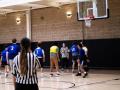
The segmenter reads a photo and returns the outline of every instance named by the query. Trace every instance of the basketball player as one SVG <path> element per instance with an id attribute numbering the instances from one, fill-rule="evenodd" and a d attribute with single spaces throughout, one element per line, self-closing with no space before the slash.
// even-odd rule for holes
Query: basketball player
<path id="1" fill-rule="evenodd" d="M 69 50 L 67 46 L 66 47 L 65 43 L 63 43 L 61 49 L 60 48 L 61 60 L 61 66 L 63 71 L 65 68 L 68 69 L 69 59 L 68 61 L 69 57 Z M 67 71 L 68 71 L 68 70 L 67 69 Z"/>
<path id="2" fill-rule="evenodd" d="M 10 66 L 11 71 L 12 69 L 13 65 L 12 67 L 14 57 L 17 55 L 20 50 L 20 48 L 17 44 L 16 42 L 18 41 L 16 39 L 12 39 L 12 44 L 7 47 L 8 54 L 8 58 Z"/>
<path id="3" fill-rule="evenodd" d="M 45 60 L 45 55 L 44 51 L 41 47 L 41 43 L 38 43 L 37 47 L 34 51 L 34 53 L 37 57 L 39 60 L 41 67 L 41 72 L 43 72 L 43 68 Z"/>
<path id="4" fill-rule="evenodd" d="M 53 44 L 50 48 L 50 68 L 51 74 L 49 75 L 53 76 L 53 72 L 52 74 L 53 70 L 55 64 L 56 71 L 58 76 L 59 74 L 60 76 L 58 63 L 59 59 L 59 49 L 56 42 L 54 43 Z"/>
<path id="5" fill-rule="evenodd" d="M 80 66 L 79 61 L 78 54 L 79 56 L 79 50 L 77 46 L 77 43 L 75 41 L 72 45 L 72 48 L 71 46 L 70 51 L 72 55 L 72 71 L 74 74 L 75 65 L 76 61 L 78 65 L 78 72 L 79 70 L 79 64 Z"/>
<path id="6" fill-rule="evenodd" d="M 82 43 L 84 42 L 81 42 L 83 50 L 85 51 L 85 59 L 84 68 L 86 71 L 87 73 L 89 70 L 89 66 L 88 66 L 90 62 L 90 61 L 88 57 L 88 48 Z"/>
<path id="7" fill-rule="evenodd" d="M 3 67 L 4 65 L 5 71 L 4 69 L 5 75 L 6 78 L 8 75 L 9 69 L 8 64 L 8 60 L 7 56 L 8 58 L 7 54 L 8 56 L 7 52 L 8 54 L 7 49 L 6 47 L 5 50 L 4 49 L 1 53 L 1 63 Z"/>
<path id="8" fill-rule="evenodd" d="M 82 44 L 80 44 L 78 45 L 79 51 L 79 60 L 78 64 L 79 68 L 78 66 L 79 70 L 77 74 L 75 75 L 77 76 L 81 76 L 81 73 L 83 73 L 83 77 L 84 79 L 87 75 L 87 72 L 85 71 L 84 66 L 86 62 L 85 61 L 85 52 L 82 47 Z"/>

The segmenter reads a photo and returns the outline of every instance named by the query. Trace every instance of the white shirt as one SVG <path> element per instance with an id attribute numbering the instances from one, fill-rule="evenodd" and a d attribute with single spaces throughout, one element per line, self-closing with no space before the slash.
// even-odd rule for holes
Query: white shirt
<path id="1" fill-rule="evenodd" d="M 85 55 L 89 54 L 88 53 L 88 51 L 87 47 L 83 46 L 83 50 L 85 51 Z"/>
<path id="2" fill-rule="evenodd" d="M 62 58 L 68 58 L 69 56 L 69 51 L 68 47 L 62 47 L 60 50 L 60 51 Z"/>

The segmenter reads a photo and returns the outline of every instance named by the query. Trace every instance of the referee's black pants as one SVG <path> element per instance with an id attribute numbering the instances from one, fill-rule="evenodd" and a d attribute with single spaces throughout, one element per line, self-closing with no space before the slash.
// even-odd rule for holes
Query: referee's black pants
<path id="1" fill-rule="evenodd" d="M 38 85 L 36 84 L 22 84 L 16 83 L 15 90 L 39 90 Z"/>

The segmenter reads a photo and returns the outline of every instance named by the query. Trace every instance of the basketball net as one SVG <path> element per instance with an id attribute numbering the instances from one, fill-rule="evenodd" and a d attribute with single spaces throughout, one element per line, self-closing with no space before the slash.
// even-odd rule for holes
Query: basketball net
<path id="1" fill-rule="evenodd" d="M 93 18 L 94 20 L 94 16 L 90 16 L 92 17 L 88 16 L 84 18 L 86 28 L 87 27 L 91 27 L 91 22 Z"/>

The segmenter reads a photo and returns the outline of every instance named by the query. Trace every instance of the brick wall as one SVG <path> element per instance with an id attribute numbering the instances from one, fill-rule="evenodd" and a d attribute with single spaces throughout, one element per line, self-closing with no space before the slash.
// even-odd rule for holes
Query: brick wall
<path id="1" fill-rule="evenodd" d="M 73 17 L 71 19 L 67 19 L 65 14 L 67 10 L 67 9 L 72 8 L 72 11 L 76 11 L 76 7 L 73 6 L 75 5 L 67 5 L 69 6 L 64 6 L 59 9 L 60 8 L 48 8 L 36 10 L 32 12 L 32 35 L 33 41 L 49 41 L 58 40 L 56 41 L 61 40 L 71 40 L 80 39 L 81 35 L 82 35 L 80 31 L 81 24 L 79 23 L 81 22 L 77 22 L 76 12 L 73 13 Z M 41 19 L 41 17 L 44 17 L 44 19 Z"/>
<path id="2" fill-rule="evenodd" d="M 0 18 L 0 43 L 11 43 L 11 40 L 14 38 L 16 38 L 18 41 L 19 42 L 21 38 L 25 36 L 26 35 L 26 31 L 25 18 L 24 12 L 20 12 L 18 13 L 14 13 L 5 15 L 1 15 Z M 20 16 L 22 18 L 21 23 L 22 24 L 18 25 L 16 23 L 16 16 Z"/>
<path id="3" fill-rule="evenodd" d="M 35 41 L 52 41 L 71 40 L 78 40 L 82 39 L 82 23 L 81 21 L 77 21 L 77 10 L 76 4 L 70 4 L 72 5 L 67 5 L 63 6 L 60 8 L 48 8 L 33 10 L 32 13 L 32 40 Z M 120 0 L 109 0 L 110 16 L 110 18 L 106 19 L 101 19 L 92 21 L 92 27 L 90 28 L 85 28 L 85 39 L 107 39 L 116 38 L 120 38 L 120 9 L 119 4 L 120 6 Z M 24 36 L 26 35 L 26 26 L 25 15 L 23 15 L 23 12 L 19 12 L 21 13 L 15 13 L 9 14 L 6 16 L 0 16 L 0 43 L 7 43 L 11 41 L 11 39 L 15 37 L 19 40 Z M 17 14 L 20 14 L 21 16 L 22 22 L 20 25 L 16 25 L 15 20 L 15 18 Z M 72 17 L 71 19 L 67 19 L 65 14 L 67 10 L 71 10 L 73 12 Z"/>

